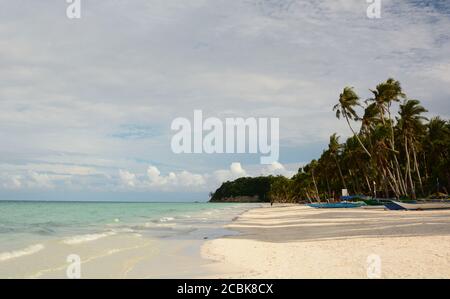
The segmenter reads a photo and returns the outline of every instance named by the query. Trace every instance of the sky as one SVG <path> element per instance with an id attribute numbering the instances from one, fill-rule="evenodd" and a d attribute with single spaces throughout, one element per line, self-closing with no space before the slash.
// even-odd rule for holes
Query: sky
<path id="1" fill-rule="evenodd" d="M 381 19 L 369 19 L 366 12 L 369 5 L 365 0 L 118 0 L 81 0 L 81 19 L 69 19 L 66 15 L 67 2 L 62 0 L 0 0 L 0 200 L 110 200 L 139 201 L 203 201 L 224 181 L 240 177 L 272 174 L 290 176 L 302 165 L 320 156 L 331 134 L 337 132 L 343 140 L 350 132 L 345 122 L 335 118 L 332 108 L 344 86 L 352 86 L 362 99 L 370 97 L 369 89 L 390 77 L 399 80 L 408 96 L 420 100 L 429 111 L 428 116 L 440 115 L 448 120 L 450 112 L 450 2 L 446 0 L 382 0 Z M 258 154 L 175 154 L 171 149 L 171 122 L 178 117 L 192 118 L 195 109 L 202 109 L 204 117 L 271 117 L 280 119 L 280 157 L 277 163 L 261 166 Z"/>

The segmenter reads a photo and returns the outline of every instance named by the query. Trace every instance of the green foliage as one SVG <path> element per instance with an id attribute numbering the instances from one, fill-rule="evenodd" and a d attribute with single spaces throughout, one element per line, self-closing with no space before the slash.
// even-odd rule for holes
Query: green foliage
<path id="1" fill-rule="evenodd" d="M 365 106 L 361 106 L 358 96 L 352 88 L 346 87 L 340 95 L 337 105 L 333 108 L 338 118 L 344 118 L 353 134 L 344 143 L 340 143 L 338 134 L 331 135 L 328 147 L 319 158 L 304 166 L 292 178 L 274 177 L 242 178 L 232 182 L 226 182 L 212 194 L 213 201 L 229 197 L 258 195 L 261 201 L 291 202 L 331 200 L 339 195 L 341 189 L 346 188 L 350 193 L 372 195 L 379 197 L 416 198 L 418 196 L 428 196 L 437 192 L 448 193 L 450 186 L 450 121 L 435 117 L 428 120 L 423 114 L 428 112 L 418 100 L 410 99 L 404 93 L 399 82 L 391 78 L 377 85 L 376 89 L 372 90 L 373 97 L 364 101 Z M 393 116 L 393 102 L 400 102 L 398 114 Z M 360 122 L 360 131 L 354 131 L 350 119 L 354 126 Z M 357 109 L 363 109 L 362 118 L 358 114 Z"/>
<path id="2" fill-rule="evenodd" d="M 224 183 L 213 193 L 211 197 L 211 201 L 220 201 L 227 198 L 232 198 L 240 196 L 250 196 L 248 197 L 258 196 L 259 200 L 264 202 L 268 201 L 268 195 L 272 181 L 273 181 L 273 177 L 264 177 L 262 176 L 253 178 L 249 177 L 240 178 L 236 180 L 232 181 L 228 181 Z"/>

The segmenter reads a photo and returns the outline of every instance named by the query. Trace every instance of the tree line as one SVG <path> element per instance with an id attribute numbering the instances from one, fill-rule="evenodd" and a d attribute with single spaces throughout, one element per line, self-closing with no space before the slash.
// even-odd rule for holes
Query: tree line
<path id="1" fill-rule="evenodd" d="M 438 192 L 448 193 L 450 182 L 450 121 L 437 117 L 427 119 L 424 115 L 427 111 L 418 100 L 407 97 L 403 91 L 399 81 L 391 78 L 371 89 L 370 99 L 361 100 L 353 87 L 345 87 L 339 97 L 337 103 L 333 108 L 337 118 L 346 122 L 352 136 L 342 143 L 336 132 L 330 136 L 328 147 L 317 160 L 313 160 L 298 171 L 292 178 L 278 177 L 269 177 L 264 181 L 261 176 L 258 180 L 240 181 L 240 189 L 248 191 L 263 181 L 265 187 L 264 200 L 287 202 L 330 200 L 339 196 L 342 189 L 347 189 L 350 194 L 361 194 L 387 198 L 411 198 L 426 197 Z M 253 186 L 247 190 L 245 182 Z"/>

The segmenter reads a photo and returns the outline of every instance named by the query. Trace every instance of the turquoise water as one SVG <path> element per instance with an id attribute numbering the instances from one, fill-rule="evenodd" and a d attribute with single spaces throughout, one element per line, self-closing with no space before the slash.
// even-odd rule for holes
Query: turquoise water
<path id="1" fill-rule="evenodd" d="M 154 237 L 183 237 L 187 235 L 194 237 L 211 236 L 213 229 L 218 235 L 217 229 L 237 215 L 255 205 L 237 204 L 195 203 L 123 203 L 101 202 L 0 202 L 0 252 L 16 250 L 28 245 L 54 239 L 66 238 L 72 236 L 81 236 L 102 233 L 133 232 Z"/>

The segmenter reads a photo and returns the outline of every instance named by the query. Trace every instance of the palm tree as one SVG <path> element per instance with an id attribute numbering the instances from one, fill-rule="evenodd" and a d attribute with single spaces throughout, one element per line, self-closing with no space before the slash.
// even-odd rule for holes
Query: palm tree
<path id="1" fill-rule="evenodd" d="M 355 193 L 361 193 L 361 186 L 365 184 L 371 194 L 372 192 L 372 188 L 368 174 L 369 173 L 371 158 L 368 158 L 366 154 L 360 146 L 355 136 L 348 138 L 344 145 L 344 149 L 342 155 L 342 161 L 347 168 L 350 176 L 353 183 L 354 187 L 353 189 Z"/>
<path id="2" fill-rule="evenodd" d="M 380 121 L 378 108 L 375 102 L 371 104 L 366 106 L 364 112 L 364 114 L 361 120 L 362 122 L 361 130 L 366 136 L 370 135 L 370 134 L 376 124 L 377 125 Z M 369 140 L 370 142 L 370 137 Z"/>
<path id="3" fill-rule="evenodd" d="M 390 166 L 389 156 L 391 149 L 387 142 L 389 134 L 389 130 L 388 126 L 380 123 L 374 127 L 371 138 L 373 139 L 373 146 L 374 160 L 376 164 L 376 169 L 378 180 L 383 188 L 387 197 L 389 193 L 389 188 L 395 193 L 396 197 L 400 197 L 402 191 L 399 182 L 395 179 L 395 175 L 392 170 Z"/>
<path id="4" fill-rule="evenodd" d="M 429 189 L 434 190 L 434 184 L 438 181 L 447 180 L 450 187 L 450 176 L 449 171 L 450 167 L 449 163 L 450 157 L 450 131 L 449 122 L 444 120 L 439 117 L 433 117 L 426 126 L 426 134 L 423 140 L 423 149 L 426 154 L 423 159 L 424 163 L 425 176 Z"/>
<path id="5" fill-rule="evenodd" d="M 337 136 L 337 133 L 334 133 L 334 134 L 330 136 L 330 141 L 328 147 L 328 149 L 331 155 L 334 159 L 339 172 L 340 177 L 343 185 L 345 189 L 347 189 L 347 185 L 346 185 L 344 177 L 338 160 L 338 154 L 341 146 L 339 143 L 339 136 Z"/>
<path id="6" fill-rule="evenodd" d="M 311 196 L 311 193 L 314 193 L 311 188 L 310 176 L 301 168 L 297 174 L 291 179 L 293 183 L 294 189 L 294 193 L 301 198 L 305 198 L 310 202 L 312 202 L 313 196 Z"/>
<path id="7" fill-rule="evenodd" d="M 387 166 L 392 169 L 393 176 L 391 179 L 395 180 L 394 184 L 398 185 L 402 194 L 406 195 L 406 183 L 401 173 L 401 168 L 397 156 L 400 153 L 396 150 L 395 145 L 394 122 L 391 115 L 391 106 L 393 102 L 399 102 L 401 99 L 406 97 L 402 90 L 400 82 L 392 78 L 390 78 L 385 82 L 378 84 L 375 90 L 371 90 L 374 96 L 373 98 L 367 100 L 367 102 L 371 102 L 375 103 L 379 111 L 379 114 L 382 124 L 388 126 L 390 133 L 389 143 L 390 147 L 390 153 L 387 154 L 392 158 Z"/>
<path id="8" fill-rule="evenodd" d="M 416 172 L 421 190 L 423 194 L 423 187 L 417 157 L 418 137 L 424 134 L 424 124 L 421 122 L 428 119 L 420 114 L 428 112 L 425 108 L 420 105 L 420 101 L 416 100 L 406 100 L 400 107 L 398 123 L 398 128 L 402 137 L 404 145 L 406 158 L 406 171 L 405 177 L 409 178 L 410 189 L 412 193 L 412 198 L 416 197 L 411 171 L 411 155 L 410 151 L 412 151 L 414 162 L 414 171 Z"/>
<path id="9" fill-rule="evenodd" d="M 298 173 L 290 179 L 284 177 L 240 178 L 237 183 L 227 182 L 214 192 L 212 199 L 224 198 L 241 194 L 246 195 L 263 192 L 269 195 L 271 200 L 282 202 L 295 202 L 306 199 L 311 202 L 334 194 L 333 190 L 344 188 L 367 194 L 377 190 L 384 191 L 386 198 L 394 194 L 397 198 L 407 195 L 416 196 L 415 185 L 419 186 L 422 195 L 436 191 L 448 192 L 450 188 L 450 121 L 436 117 L 427 122 L 423 114 L 428 111 L 416 100 L 408 100 L 401 90 L 400 84 L 392 78 L 378 85 L 373 92 L 375 98 L 367 100 L 363 116 L 359 118 L 354 109 L 358 105 L 358 98 L 351 88 L 345 88 L 339 99 L 339 104 L 334 107 L 338 118 L 344 115 L 353 134 L 341 145 L 336 133 L 330 137 L 328 147 L 319 158 L 299 169 Z M 400 104 L 397 117 L 391 118 L 391 103 L 397 101 L 404 96 L 404 101 Z M 361 120 L 361 128 L 358 133 L 352 129 L 350 120 Z"/>
<path id="10" fill-rule="evenodd" d="M 312 179 L 315 191 L 315 192 L 317 195 L 317 199 L 320 203 L 320 195 L 318 190 L 317 183 L 315 177 L 315 169 L 317 168 L 318 164 L 316 160 L 312 160 L 309 165 L 309 167 L 311 174 Z"/>
<path id="11" fill-rule="evenodd" d="M 319 181 L 322 181 L 324 186 L 326 187 L 327 201 L 329 201 L 328 199 L 330 198 L 332 194 L 330 182 L 330 174 L 332 174 L 332 171 L 330 170 L 331 166 L 330 160 L 331 160 L 330 154 L 328 150 L 324 150 L 322 154 L 318 161 L 317 172 Z"/>
<path id="12" fill-rule="evenodd" d="M 336 116 L 339 120 L 342 114 L 344 116 L 348 125 L 353 134 L 357 139 L 359 143 L 369 157 L 371 157 L 371 155 L 350 124 L 350 120 L 360 120 L 354 108 L 356 106 L 361 106 L 359 103 L 359 97 L 354 91 L 352 87 L 345 87 L 339 98 L 339 103 L 333 107 L 333 111 L 336 111 Z"/>

